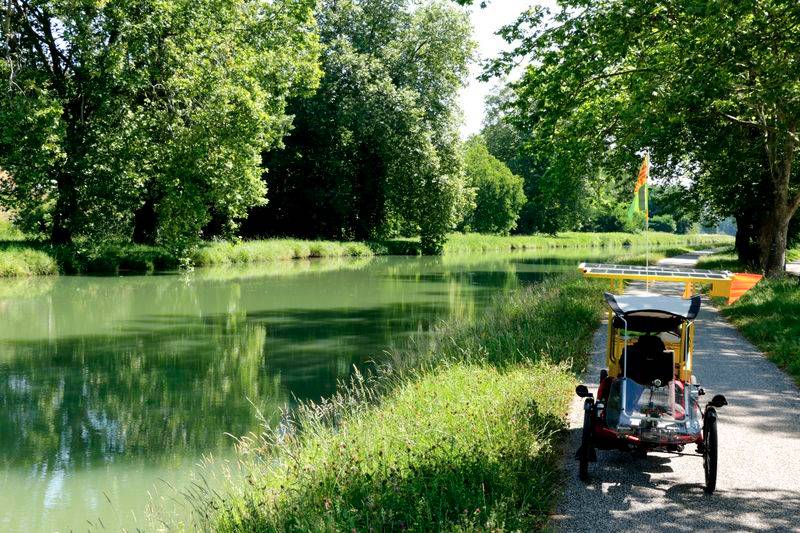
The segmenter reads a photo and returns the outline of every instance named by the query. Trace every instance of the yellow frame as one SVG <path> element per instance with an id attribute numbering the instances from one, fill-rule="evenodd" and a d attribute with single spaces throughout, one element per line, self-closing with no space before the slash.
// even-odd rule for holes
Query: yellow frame
<path id="1" fill-rule="evenodd" d="M 666 349 L 674 351 L 679 380 L 690 382 L 692 374 L 694 330 L 694 322 L 684 320 L 680 327 L 680 336 L 677 342 L 664 341 Z M 685 283 L 683 298 L 690 298 L 693 294 L 694 282 L 701 280 L 708 283 L 707 278 L 679 278 L 660 276 L 650 276 L 607 274 L 592 274 L 583 272 L 586 278 L 604 278 L 610 280 L 611 292 L 623 293 L 625 286 L 625 280 L 668 281 L 674 283 Z M 621 357 L 623 352 L 625 339 L 613 325 L 614 312 L 609 309 L 607 313 L 607 321 L 606 366 L 610 376 L 618 376 L 622 374 L 620 366 Z M 730 285 L 730 279 L 712 283 L 727 283 L 726 292 Z M 629 346 L 634 342 L 636 338 L 629 338 L 627 342 Z"/>
<path id="2" fill-rule="evenodd" d="M 693 359 L 694 322 L 684 320 L 680 327 L 680 335 L 676 341 L 665 340 L 664 343 L 667 350 L 672 350 L 675 355 L 675 363 L 679 379 L 687 382 L 691 380 L 692 373 Z M 622 330 L 613 327 L 613 312 L 609 310 L 608 315 L 608 330 L 606 364 L 610 376 L 619 376 L 623 373 L 620 364 L 625 344 L 625 339 L 622 334 Z M 626 339 L 629 347 L 635 342 L 636 337 Z"/>
<path id="3" fill-rule="evenodd" d="M 587 278 L 602 279 L 609 279 L 611 283 L 611 289 L 614 293 L 618 288 L 620 293 L 624 290 L 624 282 L 627 280 L 635 280 L 649 282 L 659 282 L 684 283 L 684 287 L 683 298 L 690 298 L 694 293 L 694 284 L 711 284 L 711 296 L 728 297 L 732 280 L 732 273 L 728 279 L 720 279 L 712 280 L 705 278 L 687 276 L 683 277 L 650 275 L 628 274 L 593 273 L 584 271 L 583 276 Z"/>

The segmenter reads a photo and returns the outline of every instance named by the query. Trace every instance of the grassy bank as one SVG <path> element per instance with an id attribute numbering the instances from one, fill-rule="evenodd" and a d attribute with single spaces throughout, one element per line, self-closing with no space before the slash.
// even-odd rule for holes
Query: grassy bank
<path id="1" fill-rule="evenodd" d="M 289 239 L 270 239 L 258 241 L 246 241 L 235 244 L 221 242 L 204 245 L 192 257 L 195 264 L 201 266 L 263 262 L 286 259 L 302 259 L 312 257 L 331 257 L 385 255 L 419 255 L 419 241 L 412 239 L 395 239 L 386 241 L 363 243 L 357 242 L 308 241 Z M 577 233 L 573 232 L 554 236 L 539 235 L 527 236 L 502 236 L 475 234 L 451 234 L 444 248 L 444 254 L 455 254 L 494 251 L 535 250 L 550 250 L 566 248 L 588 248 L 634 246 L 645 245 L 645 236 L 625 233 Z M 731 237 L 718 235 L 678 235 L 666 233 L 651 232 L 649 239 L 651 246 L 711 246 L 731 243 Z"/>
<path id="2" fill-rule="evenodd" d="M 129 272 L 148 272 L 177 269 L 179 260 L 159 247 L 136 245 L 111 245 L 100 248 L 84 246 L 52 246 L 45 243 L 24 240 L 24 236 L 10 228 L 0 242 L 0 276 L 24 276 L 63 273 L 73 274 L 90 273 L 110 274 Z M 190 255 L 190 262 L 198 267 L 249 264 L 297 259 L 344 257 L 365 257 L 375 255 L 416 255 L 419 251 L 419 242 L 412 239 L 400 239 L 378 242 L 355 242 L 311 241 L 295 239 L 268 239 L 234 243 L 219 241 L 204 243 Z M 557 236 L 511 236 L 507 237 L 475 234 L 454 234 L 450 236 L 444 250 L 445 254 L 483 253 L 489 251 L 541 250 L 618 247 L 629 245 L 639 246 L 645 243 L 645 236 L 622 233 L 565 233 Z M 648 238 L 653 247 L 711 246 L 729 243 L 730 237 L 714 235 L 680 235 L 652 232 Z"/>
<path id="3" fill-rule="evenodd" d="M 241 264 L 296 259 L 340 257 L 363 257 L 373 255 L 373 250 L 367 244 L 359 242 L 312 241 L 292 239 L 271 239 L 267 240 L 244 241 L 239 243 L 221 242 L 208 243 L 200 247 L 191 257 L 193 263 L 199 267 L 231 264 Z"/>
<path id="4" fill-rule="evenodd" d="M 672 246 L 705 245 L 710 246 L 733 243 L 731 236 L 698 234 L 690 235 L 679 235 L 668 233 L 650 232 L 648 236 L 642 234 L 614 233 L 566 232 L 555 236 L 547 235 L 522 235 L 502 236 L 471 233 L 465 234 L 455 233 L 450 235 L 444 247 L 444 254 L 472 253 L 477 252 L 522 250 L 543 250 L 565 248 L 587 248 L 633 246 L 643 246 L 649 241 L 650 245 L 659 247 Z M 419 242 L 414 239 L 396 239 L 377 243 L 369 243 L 378 254 L 413 255 L 419 253 Z"/>
<path id="5" fill-rule="evenodd" d="M 59 271 L 57 262 L 52 255 L 44 251 L 22 245 L 12 245 L 0 250 L 0 277 L 25 277 L 30 276 L 53 275 L 58 273 Z"/>
<path id="6" fill-rule="evenodd" d="M 794 377 L 800 384 L 800 285 L 796 279 L 763 280 L 731 306 L 723 307 L 723 313 L 740 331 L 775 363 Z"/>
<path id="7" fill-rule="evenodd" d="M 373 378 L 358 378 L 322 404 L 302 406 L 280 429 L 268 429 L 263 437 L 242 440 L 247 482 L 235 484 L 226 492 L 195 492 L 196 522 L 186 527 L 231 531 L 469 530 L 474 529 L 531 530 L 541 528 L 557 496 L 560 476 L 558 444 L 575 385 L 574 369 L 583 368 L 601 309 L 602 286 L 569 276 L 507 294 L 496 301 L 477 323 L 446 323 L 428 340 L 411 346 Z M 212 516 L 205 514 L 209 508 L 218 509 Z"/>
<path id="8" fill-rule="evenodd" d="M 717 302 L 726 318 L 732 323 L 771 360 L 794 377 L 800 384 L 800 285 L 795 277 L 786 279 L 764 279 L 735 303 L 728 306 L 721 300 Z M 697 266 L 701 268 L 722 269 L 741 272 L 747 270 L 737 262 L 736 256 L 731 250 L 725 253 L 702 259 Z M 789 255 L 799 255 L 797 249 Z"/>

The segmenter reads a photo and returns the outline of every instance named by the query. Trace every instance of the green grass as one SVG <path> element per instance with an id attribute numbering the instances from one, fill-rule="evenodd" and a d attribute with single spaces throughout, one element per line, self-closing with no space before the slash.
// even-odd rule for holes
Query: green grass
<path id="1" fill-rule="evenodd" d="M 0 277 L 54 274 L 59 272 L 71 274 L 113 274 L 129 272 L 145 273 L 162 270 L 172 270 L 179 267 L 179 260 L 159 247 L 139 245 L 109 245 L 97 248 L 80 243 L 73 246 L 51 246 L 45 243 L 25 240 L 25 236 L 6 223 L 0 226 Z M 293 239 L 268 239 L 237 242 L 215 241 L 202 244 L 190 257 L 191 263 L 198 267 L 252 264 L 294 259 L 356 257 L 367 257 L 375 255 L 416 255 L 419 251 L 419 242 L 413 239 L 397 239 L 371 243 L 357 242 L 314 241 Z M 443 252 L 448 255 L 493 251 L 542 250 L 619 247 L 627 245 L 639 246 L 645 242 L 645 236 L 623 233 L 566 233 L 556 236 L 500 236 L 473 234 L 451 234 Z M 650 244 L 656 247 L 712 246 L 730 242 L 730 237 L 713 235 L 678 235 L 652 232 L 649 237 Z"/>
<path id="2" fill-rule="evenodd" d="M 715 302 L 720 306 L 723 314 L 738 330 L 780 367 L 791 375 L 800 383 L 800 284 L 796 278 L 791 277 L 784 279 L 763 279 L 734 304 L 727 306 L 722 298 Z M 740 264 L 733 250 L 729 249 L 720 254 L 704 258 L 698 263 L 698 267 L 743 272 L 749 270 Z M 787 258 L 796 257 L 798 250 L 787 252 Z"/>
<path id="3" fill-rule="evenodd" d="M 610 247 L 628 245 L 643 246 L 648 242 L 653 246 L 719 245 L 732 242 L 732 237 L 723 235 L 707 235 L 703 234 L 679 235 L 669 233 L 651 232 L 649 234 L 564 232 L 556 236 L 535 235 L 531 236 L 501 236 L 474 234 L 452 234 L 445 245 L 445 253 L 460 253 L 480 251 L 505 250 L 509 249 L 520 250 L 577 247 Z"/>
<path id="4" fill-rule="evenodd" d="M 18 277 L 48 275 L 58 274 L 58 265 L 54 258 L 46 252 L 39 250 L 23 246 L 12 245 L 0 250 L 0 277 Z"/>
<path id="5" fill-rule="evenodd" d="M 283 260 L 331 257 L 363 257 L 373 255 L 373 251 L 368 245 L 358 242 L 313 241 L 290 239 L 269 239 L 265 240 L 244 241 L 239 243 L 233 243 L 221 241 L 202 245 L 191 257 L 193 264 L 201 267 L 206 266 L 232 264 L 242 264 Z"/>
<path id="6" fill-rule="evenodd" d="M 800 284 L 797 279 L 764 279 L 732 305 L 723 308 L 723 314 L 752 342 L 780 367 L 790 374 L 800 383 Z"/>
<path id="7" fill-rule="evenodd" d="M 196 510 L 194 527 L 221 531 L 484 530 L 534 530 L 542 527 L 560 491 L 560 444 L 576 380 L 574 371 L 583 368 L 602 309 L 602 286 L 571 275 L 506 294 L 495 301 L 477 323 L 442 323 L 435 335 L 423 337 L 396 356 L 374 377 L 357 376 L 334 396 L 321 403 L 303 405 L 279 428 L 265 428 L 265 435 L 241 440 L 246 481 L 232 484 L 226 491 L 196 491 L 191 497 Z"/>
<path id="8" fill-rule="evenodd" d="M 419 241 L 414 239 L 394 239 L 367 243 L 355 242 L 309 241 L 290 239 L 268 239 L 241 242 L 234 244 L 227 242 L 216 242 L 203 245 L 192 257 L 194 264 L 200 266 L 252 263 L 291 259 L 302 259 L 312 257 L 334 257 L 382 255 L 419 255 Z M 640 246 L 647 240 L 643 235 L 622 233 L 578 233 L 574 232 L 553 236 L 536 235 L 532 236 L 502 236 L 475 234 L 451 234 L 444 248 L 445 255 L 494 251 L 533 250 L 548 250 L 566 248 Z M 665 233 L 651 232 L 648 240 L 652 246 L 710 246 L 731 243 L 731 237 L 716 235 L 678 235 Z"/>
<path id="9" fill-rule="evenodd" d="M 732 246 L 720 252 L 711 256 L 701 258 L 698 264 L 698 268 L 704 268 L 720 270 L 728 270 L 734 272 L 751 272 L 753 269 L 740 263 Z M 786 255 L 787 262 L 800 261 L 800 248 L 787 250 Z"/>
<path id="10" fill-rule="evenodd" d="M 663 259 L 690 253 L 702 249 L 706 249 L 710 246 L 706 244 L 699 244 L 695 245 L 679 246 L 655 250 L 648 253 L 640 253 L 623 255 L 619 260 L 613 260 L 619 264 L 634 265 L 645 265 L 647 264 L 654 265 L 659 261 Z"/>

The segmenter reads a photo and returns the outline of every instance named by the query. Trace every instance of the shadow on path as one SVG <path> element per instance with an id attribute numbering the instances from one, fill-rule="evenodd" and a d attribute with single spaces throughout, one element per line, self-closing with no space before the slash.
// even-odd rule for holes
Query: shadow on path
<path id="1" fill-rule="evenodd" d="M 565 468 L 565 494 L 551 522 L 552 529 L 564 531 L 766 531 L 800 531 L 800 392 L 795 384 L 751 344 L 704 299 L 695 340 L 695 374 L 710 396 L 716 393 L 725 393 L 730 405 L 721 410 L 719 427 L 720 449 L 717 491 L 711 496 L 703 492 L 703 470 L 701 457 L 656 453 L 643 458 L 616 451 L 598 451 L 598 462 L 590 465 L 592 479 L 586 485 L 577 479 L 577 464 L 572 457 L 579 444 L 582 421 L 582 402 L 577 398 L 573 404 L 570 435 Z M 593 360 L 584 379 L 591 389 L 596 389 L 599 373 L 605 362 L 606 325 L 601 325 L 595 336 Z M 658 285 L 659 292 L 675 294 L 680 288 Z M 694 452 L 694 446 L 688 446 L 685 452 Z"/>

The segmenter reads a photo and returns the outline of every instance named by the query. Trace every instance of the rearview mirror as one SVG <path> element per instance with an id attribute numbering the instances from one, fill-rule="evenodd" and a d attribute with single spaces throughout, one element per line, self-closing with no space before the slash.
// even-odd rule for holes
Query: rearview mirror
<path id="1" fill-rule="evenodd" d="M 591 397 L 592 397 L 592 393 L 589 392 L 588 388 L 584 385 L 578 385 L 575 390 L 576 394 L 577 395 L 582 398 Z"/>
<path id="2" fill-rule="evenodd" d="M 728 405 L 728 403 L 724 395 L 718 394 L 713 397 L 709 403 L 709 405 L 714 406 L 712 407 L 719 408 Z"/>

